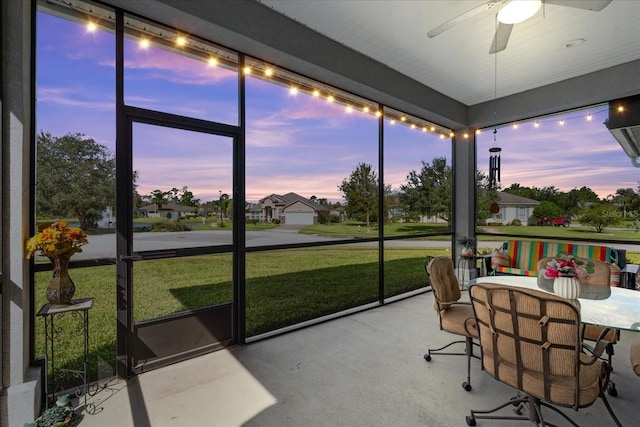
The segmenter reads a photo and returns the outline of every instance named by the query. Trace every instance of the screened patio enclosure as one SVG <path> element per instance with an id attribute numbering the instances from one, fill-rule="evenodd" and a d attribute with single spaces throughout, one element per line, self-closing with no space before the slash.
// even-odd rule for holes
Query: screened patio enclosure
<path id="1" fill-rule="evenodd" d="M 618 56 L 591 60 L 598 67 L 577 66 L 543 82 L 514 82 L 510 92 L 497 95 L 493 85 L 474 101 L 449 88 L 456 87 L 469 94 L 475 89 L 462 76 L 469 68 L 493 83 L 495 76 L 494 57 L 487 63 L 484 45 L 464 55 L 465 61 L 429 79 L 398 70 L 403 67 L 354 48 L 332 31 L 317 32 L 301 17 L 296 20 L 277 11 L 277 2 L 192 2 L 157 0 L 86 2 L 73 0 L 3 1 L 2 14 L 3 205 L 2 324 L 2 424 L 20 425 L 33 419 L 42 386 L 37 362 L 37 328 L 34 314 L 40 304 L 36 276 L 47 270 L 22 259 L 24 241 L 36 228 L 36 139 L 40 131 L 83 132 L 114 151 L 118 164 L 114 232 L 104 255 L 88 259 L 77 258 L 74 269 L 89 281 L 106 278 L 111 288 L 101 304 L 116 317 L 110 319 L 117 346 L 109 351 L 120 376 L 136 374 L 140 362 L 171 361 L 194 350 L 182 347 L 154 359 L 133 351 L 141 326 L 193 317 L 195 327 L 203 325 L 196 317 L 202 308 L 226 307 L 224 332 L 209 330 L 210 336 L 223 338 L 197 344 L 200 350 L 249 341 L 312 320 L 382 304 L 398 296 L 419 292 L 424 285 L 422 264 L 410 278 L 400 275 L 425 252 L 403 253 L 395 248 L 434 235 L 451 236 L 450 252 L 455 254 L 458 237 L 475 235 L 476 130 L 604 103 L 640 93 L 638 31 L 618 35 L 630 41 Z M 373 166 L 378 184 L 378 201 L 367 223 L 348 237 L 327 242 L 314 236 L 303 242 L 273 244 L 254 233 L 240 206 L 273 195 L 288 195 L 287 182 L 305 182 L 303 197 L 339 199 L 336 188 L 360 164 Z M 394 156 L 416 157 L 421 150 L 427 163 L 444 156 L 453 174 L 449 224 L 441 229 L 395 235 L 385 235 L 385 184 L 399 185 L 408 170 L 397 170 Z M 134 230 L 132 181 L 146 194 L 164 185 L 158 178 L 178 170 L 181 165 L 210 181 L 174 177 L 176 189 L 202 190 L 202 201 L 210 203 L 209 230 L 214 216 L 221 241 L 198 240 L 199 230 L 192 231 L 192 244 L 176 241 L 160 250 L 151 249 L 149 238 Z M 359 298 L 346 297 L 336 306 L 307 313 L 304 306 L 324 307 L 323 291 L 313 295 L 318 299 L 301 301 L 297 312 L 268 324 L 261 320 L 268 295 L 262 293 L 266 258 L 273 272 L 267 284 L 274 289 L 278 283 L 318 285 L 315 280 L 344 289 L 345 260 L 358 259 Z M 76 107 L 72 114 L 88 119 L 98 111 L 90 108 L 92 90 L 80 90 L 80 83 L 109 86 L 101 124 L 77 130 L 53 125 L 67 122 L 53 110 L 44 115 L 36 110 L 64 92 Z M 42 22 L 54 18 L 50 28 L 72 24 L 80 27 L 57 33 L 60 47 L 71 42 L 73 30 L 85 47 L 67 55 L 35 50 Z M 214 268 L 183 282 L 184 288 L 158 289 L 154 273 L 172 270 L 174 259 Z M 476 39 L 464 26 L 455 37 L 410 52 L 437 64 Z M 60 91 L 52 91 L 60 64 L 81 58 L 100 65 L 99 73 L 70 73 Z M 638 12 L 634 3 L 614 1 L 599 13 L 610 24 Z M 284 114 L 258 112 L 257 105 L 272 104 L 286 101 L 299 122 L 286 122 Z M 176 303 L 147 314 L 144 301 L 153 301 L 163 291 Z M 82 37 L 78 29 L 91 17 L 99 17 L 97 35 Z M 312 133 L 325 138 L 309 156 L 300 148 Z M 311 264 L 315 273 L 288 270 L 292 258 Z M 442 18 L 447 2 L 424 2 L 419 8 L 433 7 L 433 16 Z M 216 74 L 206 74 L 204 57 L 215 53 L 218 63 Z M 350 144 L 330 145 L 341 134 L 361 144 L 355 155 Z M 297 131 L 290 155 L 285 149 L 284 129 Z M 377 30 L 391 39 L 404 25 L 378 26 Z M 312 128 L 305 114 L 326 118 L 320 127 Z M 152 127 L 166 128 L 164 141 L 147 132 Z M 336 258 L 318 256 L 328 247 L 341 252 Z M 150 50 L 140 51 L 137 43 L 149 36 Z M 420 26 L 425 34 L 430 25 L 412 20 L 407 29 Z M 155 151 L 136 151 L 149 142 L 156 143 Z M 192 41 L 185 47 L 175 46 L 179 36 Z M 531 30 L 524 23 L 513 30 L 525 34 Z M 279 291 L 295 298 L 295 286 Z M 289 91 L 293 81 L 301 92 L 295 97 Z M 262 126 L 283 126 L 271 135 Z M 335 120 L 349 106 L 356 112 Z M 154 90 L 150 82 L 162 82 L 163 90 Z M 554 59 L 542 54 L 534 55 L 542 62 Z M 162 143 L 172 150 L 160 156 Z M 508 61 L 509 48 L 498 57 Z M 308 259 L 323 259 L 320 267 Z M 414 16 L 431 16 L 421 9 Z M 256 173 L 266 163 L 268 172 Z M 207 84 L 193 87 L 194 79 Z M 314 171 L 314 180 L 304 177 Z"/>

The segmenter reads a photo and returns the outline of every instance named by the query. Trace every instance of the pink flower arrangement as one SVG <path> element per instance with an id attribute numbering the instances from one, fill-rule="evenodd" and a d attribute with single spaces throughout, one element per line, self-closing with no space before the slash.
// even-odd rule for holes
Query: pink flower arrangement
<path id="1" fill-rule="evenodd" d="M 572 277 L 583 278 L 594 272 L 594 263 L 590 261 L 585 261 L 567 254 L 562 254 L 561 256 L 548 262 L 546 268 L 544 275 L 545 278 L 568 277 Z"/>

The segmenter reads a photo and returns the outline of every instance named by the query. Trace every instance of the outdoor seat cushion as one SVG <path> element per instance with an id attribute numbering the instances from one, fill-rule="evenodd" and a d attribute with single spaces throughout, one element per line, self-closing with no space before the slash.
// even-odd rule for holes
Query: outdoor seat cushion
<path id="1" fill-rule="evenodd" d="M 636 375 L 640 376 L 640 341 L 635 341 L 637 342 L 632 343 L 630 352 L 631 366 Z"/>
<path id="2" fill-rule="evenodd" d="M 469 304 L 458 303 L 450 306 L 447 310 L 440 313 L 441 319 L 441 326 L 444 331 L 466 336 L 478 337 L 477 326 L 476 328 L 475 319 L 472 306 Z"/>
<path id="3" fill-rule="evenodd" d="M 600 378 L 601 364 L 599 360 L 591 365 L 582 364 L 580 369 L 579 386 L 579 398 L 578 405 L 582 407 L 591 405 L 599 397 L 599 388 L 598 381 L 605 381 Z M 550 397 L 551 401 L 568 406 L 574 405 L 575 397 L 575 381 L 573 376 L 550 375 Z M 509 363 L 504 360 L 499 360 L 499 378 L 494 371 L 493 358 L 485 354 L 483 366 L 488 373 L 502 381 L 518 389 L 517 378 L 517 368 L 515 364 Z M 544 400 L 545 383 L 543 374 L 524 368 L 522 390 L 526 393 Z M 586 363 L 591 358 L 585 354 L 581 354 L 581 360 Z"/>

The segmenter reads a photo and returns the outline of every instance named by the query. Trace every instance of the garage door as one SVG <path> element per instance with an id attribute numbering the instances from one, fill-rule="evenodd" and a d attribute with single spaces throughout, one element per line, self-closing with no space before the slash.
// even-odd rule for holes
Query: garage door
<path id="1" fill-rule="evenodd" d="M 286 213 L 285 218 L 285 223 L 291 225 L 291 224 L 306 225 L 311 225 L 314 223 L 313 218 L 314 218 L 313 213 Z"/>

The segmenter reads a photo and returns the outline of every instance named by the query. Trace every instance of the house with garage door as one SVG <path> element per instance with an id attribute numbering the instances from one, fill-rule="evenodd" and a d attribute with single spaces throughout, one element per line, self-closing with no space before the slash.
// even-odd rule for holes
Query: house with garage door
<path id="1" fill-rule="evenodd" d="M 275 219 L 279 219 L 283 224 L 296 225 L 310 225 L 318 223 L 318 217 L 319 213 L 324 212 L 328 213 L 330 209 L 292 192 L 291 192 L 284 195 L 272 194 L 260 200 L 261 210 L 260 216 L 262 221 L 269 222 Z"/>

